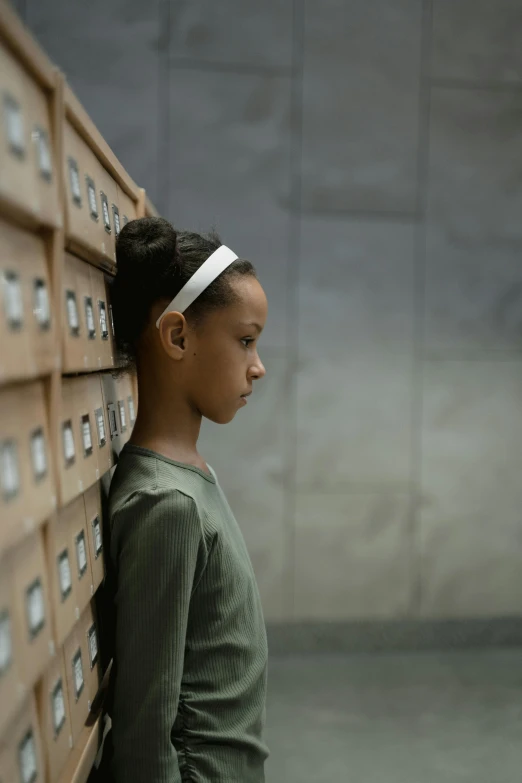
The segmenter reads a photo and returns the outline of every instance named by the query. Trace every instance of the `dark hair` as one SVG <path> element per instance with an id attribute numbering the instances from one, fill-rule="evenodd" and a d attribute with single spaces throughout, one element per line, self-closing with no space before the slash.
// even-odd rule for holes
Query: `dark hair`
<path id="1" fill-rule="evenodd" d="M 111 284 L 111 299 L 117 348 L 120 366 L 131 367 L 135 365 L 137 343 L 147 323 L 152 305 L 160 299 L 172 299 L 210 255 L 223 244 L 215 232 L 211 232 L 206 236 L 187 231 L 176 231 L 167 220 L 157 217 L 146 217 L 129 222 L 120 232 L 116 246 L 117 273 Z M 257 276 L 253 265 L 246 260 L 236 260 L 207 288 L 184 313 L 190 323 L 200 322 L 208 312 L 232 304 L 237 298 L 231 283 L 232 278 L 243 275 Z"/>

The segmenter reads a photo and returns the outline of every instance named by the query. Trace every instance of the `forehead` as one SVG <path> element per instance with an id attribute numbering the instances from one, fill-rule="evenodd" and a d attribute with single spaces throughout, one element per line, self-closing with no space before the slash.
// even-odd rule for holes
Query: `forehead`
<path id="1" fill-rule="evenodd" d="M 245 316 L 260 318 L 264 322 L 267 312 L 267 299 L 264 291 L 260 283 L 255 277 L 249 276 L 235 278 L 232 282 L 237 298 L 235 305 L 235 310 Z"/>
<path id="2" fill-rule="evenodd" d="M 250 323 L 258 323 L 262 328 L 266 320 L 268 307 L 266 295 L 260 283 L 256 278 L 248 276 L 234 278 L 231 283 L 236 296 L 236 301 L 209 314 L 211 319 L 215 326 L 219 325 L 230 328 L 231 325 L 244 326 Z"/>

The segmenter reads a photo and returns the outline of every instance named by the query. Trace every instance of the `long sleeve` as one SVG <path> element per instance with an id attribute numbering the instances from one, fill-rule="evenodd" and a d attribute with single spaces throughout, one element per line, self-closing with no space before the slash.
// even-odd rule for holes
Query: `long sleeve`
<path id="1" fill-rule="evenodd" d="M 192 592 L 205 566 L 207 554 L 199 516 L 193 499 L 175 490 L 170 492 L 156 490 L 134 493 L 114 517 L 111 540 L 111 556 L 117 567 L 116 613 L 117 617 L 115 650 L 117 663 L 113 711 L 119 716 L 113 727 L 114 758 L 113 769 L 117 783 L 177 783 L 181 780 L 176 751 L 170 738 L 177 714 L 183 666 L 188 614 Z"/>

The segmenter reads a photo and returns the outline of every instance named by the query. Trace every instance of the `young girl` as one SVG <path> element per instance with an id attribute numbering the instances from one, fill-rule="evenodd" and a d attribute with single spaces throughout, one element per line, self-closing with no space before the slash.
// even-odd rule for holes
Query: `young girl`
<path id="1" fill-rule="evenodd" d="M 137 364 L 139 411 L 130 443 L 123 448 L 109 495 L 110 564 L 115 576 L 115 635 L 112 716 L 112 773 L 117 783 L 261 783 L 267 751 L 263 741 L 267 656 L 266 635 L 258 589 L 242 535 L 214 473 L 196 449 L 202 418 L 226 424 L 246 405 L 255 382 L 266 374 L 256 346 L 267 316 L 267 300 L 251 263 L 239 259 L 213 235 L 207 237 L 177 231 L 164 219 L 146 218 L 130 222 L 122 231 L 117 242 L 117 274 L 113 284 L 112 301 L 116 337 L 121 352 Z"/>

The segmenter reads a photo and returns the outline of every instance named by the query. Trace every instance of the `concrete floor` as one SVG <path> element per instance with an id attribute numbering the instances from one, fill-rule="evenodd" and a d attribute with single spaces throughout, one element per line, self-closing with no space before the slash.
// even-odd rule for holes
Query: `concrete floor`
<path id="1" fill-rule="evenodd" d="M 266 738 L 272 752 L 267 767 L 266 783 L 464 783 L 522 783 L 522 649 L 496 652 L 399 654 L 387 655 L 282 657 L 271 660 Z"/>

